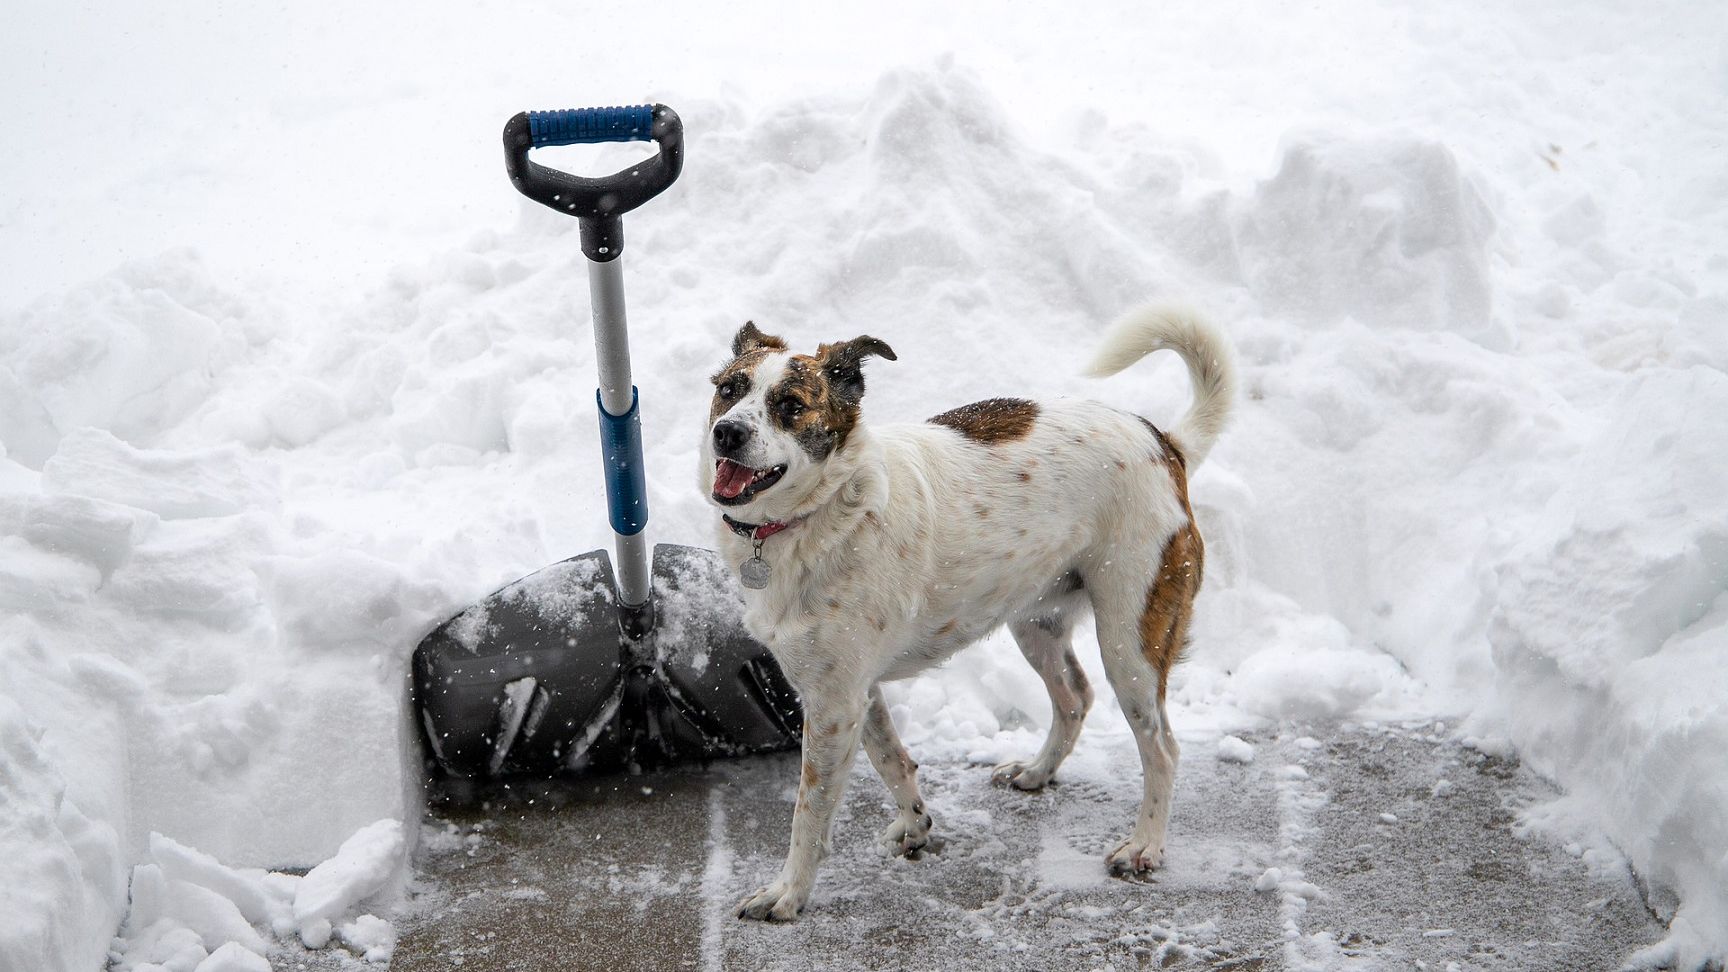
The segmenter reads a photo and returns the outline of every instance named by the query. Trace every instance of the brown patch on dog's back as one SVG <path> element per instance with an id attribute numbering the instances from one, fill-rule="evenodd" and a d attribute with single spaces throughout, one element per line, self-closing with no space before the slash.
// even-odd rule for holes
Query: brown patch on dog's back
<path id="1" fill-rule="evenodd" d="M 1161 702 L 1164 697 L 1170 672 L 1181 659 L 1186 648 L 1193 601 L 1202 581 L 1204 551 L 1202 539 L 1195 523 L 1189 501 L 1183 460 L 1180 453 L 1153 427 L 1154 432 L 1175 461 L 1168 465 L 1174 487 L 1188 521 L 1166 541 L 1157 573 L 1149 589 L 1139 623 L 1142 653 L 1158 673 L 1158 694 Z"/>
<path id="2" fill-rule="evenodd" d="M 953 429 L 972 441 L 982 444 L 994 444 L 1016 440 L 1029 435 L 1039 411 L 1037 403 L 1021 399 L 993 398 L 961 406 L 928 419 L 929 423 Z"/>
<path id="3" fill-rule="evenodd" d="M 1185 471 L 1186 461 L 1181 449 L 1161 430 L 1149 420 L 1141 416 L 1140 421 L 1150 430 L 1161 450 L 1163 457 L 1172 460 Z M 1183 498 L 1185 508 L 1187 503 L 1185 475 L 1178 485 L 1178 489 Z"/>

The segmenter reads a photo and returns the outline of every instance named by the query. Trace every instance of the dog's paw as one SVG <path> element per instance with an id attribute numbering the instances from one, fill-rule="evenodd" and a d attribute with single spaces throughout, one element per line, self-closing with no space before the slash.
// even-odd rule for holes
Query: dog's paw
<path id="1" fill-rule="evenodd" d="M 793 890 L 785 881 L 779 880 L 747 897 L 738 905 L 737 916 L 745 919 L 774 921 L 792 921 L 802 911 L 809 892 Z"/>
<path id="2" fill-rule="evenodd" d="M 888 855 L 913 857 L 928 844 L 933 823 L 931 815 L 924 813 L 915 818 L 899 817 L 886 828 L 879 839 L 879 844 Z"/>
<path id="3" fill-rule="evenodd" d="M 1030 792 L 1042 789 L 1053 777 L 1054 771 L 1035 762 L 1012 761 L 997 765 L 992 772 L 992 782 L 998 785 L 1011 786 L 1017 789 Z"/>
<path id="4" fill-rule="evenodd" d="M 1143 878 L 1162 865 L 1164 849 L 1161 843 L 1148 843 L 1131 837 L 1118 846 L 1106 859 L 1109 871 L 1112 876 L 1128 879 Z"/>

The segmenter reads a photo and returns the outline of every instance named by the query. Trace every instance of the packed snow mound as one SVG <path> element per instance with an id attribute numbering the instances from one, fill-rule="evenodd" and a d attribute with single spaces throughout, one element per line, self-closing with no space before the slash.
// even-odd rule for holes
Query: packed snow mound
<path id="1" fill-rule="evenodd" d="M 746 318 L 802 348 L 867 332 L 891 341 L 900 360 L 873 366 L 866 412 L 871 422 L 912 421 L 991 395 L 1087 395 L 1167 424 L 1189 403 L 1179 363 L 1154 359 L 1102 383 L 1074 378 L 1115 315 L 1151 297 L 1186 297 L 1219 320 L 1240 352 L 1242 403 L 1191 491 L 1209 552 L 1191 659 L 1170 686 L 1177 732 L 1207 740 L 1276 720 L 1469 714 L 1580 792 L 1627 786 L 1610 771 L 1656 773 L 1647 792 L 1619 792 L 1600 822 L 1675 902 L 1676 954 L 1728 953 L 1720 864 L 1728 850 L 1717 756 L 1728 714 L 1649 698 L 1665 678 L 1702 691 L 1721 648 L 1720 567 L 1720 435 L 1701 417 L 1720 413 L 1728 265 L 1666 266 L 1616 239 L 1618 177 L 1586 174 L 1560 188 L 1464 136 L 1306 125 L 1271 159 L 1230 159 L 1128 121 L 1081 116 L 1079 162 L 1028 134 L 975 74 L 947 63 L 885 73 L 867 93 L 760 104 L 668 91 L 690 130 L 688 166 L 676 187 L 631 218 L 625 263 L 655 539 L 706 545 L 720 524 L 691 476 L 713 371 Z M 0 956 L 95 958 L 124 905 L 126 865 L 146 901 L 189 918 L 138 939 L 169 958 L 244 937 L 248 905 L 196 878 L 208 864 L 148 842 L 156 830 L 234 869 L 316 865 L 372 820 L 414 818 L 419 765 L 406 693 L 408 653 L 431 627 L 506 582 L 611 540 L 603 511 L 585 281 L 575 222 L 523 201 L 513 226 L 484 226 L 446 254 L 394 267 L 368 290 L 302 297 L 235 285 L 187 251 L 170 251 L 0 316 L 0 722 L 0 781 L 27 811 L 0 825 L 0 851 L 27 869 Z M 906 742 L 917 756 L 997 762 L 1035 749 L 1049 715 L 1043 685 L 1001 634 L 942 670 L 888 691 Z M 270 933 L 389 949 L 373 927 L 335 915 L 403 844 L 380 840 L 320 906 Z M 587 172 L 615 169 L 637 148 L 601 145 L 550 159 Z M 1086 734 L 1127 732 L 1106 690 Z M 1090 632 L 1077 648 L 1096 685 L 1105 686 Z"/>

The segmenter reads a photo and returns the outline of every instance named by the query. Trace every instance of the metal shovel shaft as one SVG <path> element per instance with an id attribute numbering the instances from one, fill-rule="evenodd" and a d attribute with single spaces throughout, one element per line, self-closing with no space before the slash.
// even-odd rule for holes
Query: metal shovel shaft
<path id="1" fill-rule="evenodd" d="M 607 485 L 615 536 L 618 595 L 621 610 L 639 613 L 650 603 L 651 577 L 644 527 L 648 517 L 642 463 L 636 391 L 633 387 L 620 255 L 609 261 L 588 261 L 589 283 L 596 349 L 604 459 L 607 465 Z"/>

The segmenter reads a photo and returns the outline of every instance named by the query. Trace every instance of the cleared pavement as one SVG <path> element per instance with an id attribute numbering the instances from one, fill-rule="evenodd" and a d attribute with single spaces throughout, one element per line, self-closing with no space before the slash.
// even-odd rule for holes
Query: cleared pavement
<path id="1" fill-rule="evenodd" d="M 1036 795 L 991 786 L 987 765 L 925 764 L 919 773 L 942 845 L 918 860 L 886 859 L 874 838 L 891 817 L 886 791 L 861 759 L 810 909 L 790 926 L 747 923 L 733 917 L 733 904 L 774 875 L 785 846 L 797 775 L 795 757 L 772 757 L 657 774 L 512 790 L 484 808 L 433 807 L 417 858 L 416 877 L 392 968 L 404 972 L 427 970 L 906 969 L 1261 969 L 1328 968 L 1608 970 L 1662 934 L 1622 864 L 1515 833 L 1516 811 L 1553 791 L 1514 764 L 1484 756 L 1419 727 L 1292 728 L 1251 738 L 1257 754 L 1249 764 L 1221 762 L 1208 744 L 1188 744 L 1182 761 L 1165 868 L 1142 884 L 1107 877 L 1102 857 L 1127 829 L 1139 797 L 1138 769 L 1129 750 L 1117 782 L 1059 781 Z"/>

